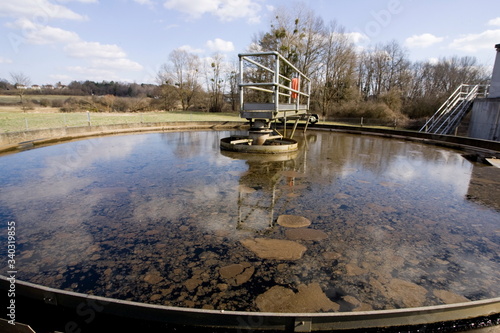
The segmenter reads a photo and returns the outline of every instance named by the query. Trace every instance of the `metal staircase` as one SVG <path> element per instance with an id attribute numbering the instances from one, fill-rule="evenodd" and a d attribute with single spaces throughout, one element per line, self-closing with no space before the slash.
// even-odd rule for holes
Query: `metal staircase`
<path id="1" fill-rule="evenodd" d="M 489 85 L 473 85 L 461 84 L 441 106 L 436 112 L 425 124 L 420 130 L 420 132 L 425 132 L 445 135 L 453 133 L 467 113 L 469 112 L 472 106 L 474 99 L 478 97 L 487 97 L 488 89 Z"/>

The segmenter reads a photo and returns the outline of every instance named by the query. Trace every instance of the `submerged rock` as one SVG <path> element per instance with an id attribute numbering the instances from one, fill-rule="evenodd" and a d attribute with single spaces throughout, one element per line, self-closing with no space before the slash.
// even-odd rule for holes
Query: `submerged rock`
<path id="1" fill-rule="evenodd" d="M 322 240 L 327 238 L 328 236 L 326 233 L 320 230 L 305 228 L 300 228 L 296 229 L 289 229 L 285 231 L 285 234 L 288 239 L 295 240 L 307 240 L 312 241 L 310 240 L 317 241 Z"/>
<path id="2" fill-rule="evenodd" d="M 296 228 L 306 227 L 310 225 L 311 221 L 305 217 L 293 215 L 280 215 L 277 220 L 278 224 L 285 227 Z"/>
<path id="3" fill-rule="evenodd" d="M 434 290 L 433 293 L 435 296 L 442 300 L 445 304 L 449 304 L 466 302 L 470 301 L 470 300 L 463 296 L 444 290 Z"/>
<path id="4" fill-rule="evenodd" d="M 283 240 L 260 238 L 253 239 L 245 239 L 240 241 L 242 245 L 248 249 L 253 252 L 259 257 L 263 259 L 292 260 L 296 260 L 301 258 L 303 254 L 307 249 L 306 247 L 296 242 L 287 240 Z"/>
<path id="5" fill-rule="evenodd" d="M 188 291 L 192 291 L 196 289 L 203 281 L 201 279 L 194 277 L 190 279 L 189 279 L 184 282 L 184 286 L 186 287 Z"/>
<path id="6" fill-rule="evenodd" d="M 347 264 L 346 267 L 346 275 L 349 276 L 353 276 L 362 275 L 366 273 L 367 273 L 367 271 L 354 264 Z"/>
<path id="7" fill-rule="evenodd" d="M 325 252 L 322 254 L 324 259 L 327 260 L 337 260 L 341 258 L 342 256 L 341 254 L 336 252 L 330 251 L 329 252 Z"/>
<path id="8" fill-rule="evenodd" d="M 222 267 L 219 269 L 219 273 L 222 278 L 226 280 L 232 285 L 238 286 L 248 281 L 252 276 L 255 270 L 255 268 L 249 263 L 245 263 L 241 264 L 234 264 Z"/>
<path id="9" fill-rule="evenodd" d="M 297 293 L 290 289 L 280 286 L 275 286 L 260 295 L 256 299 L 256 304 L 259 310 L 263 312 L 302 312 L 306 313 L 319 312 L 325 312 L 338 311 L 340 307 L 337 303 L 331 301 L 322 290 L 318 283 L 313 283 L 309 285 L 300 285 L 297 287 L 298 291 Z"/>
<path id="10" fill-rule="evenodd" d="M 151 284 L 156 284 L 163 280 L 163 279 L 159 272 L 153 270 L 153 271 L 148 272 L 144 277 L 143 280 L 148 283 Z"/>
<path id="11" fill-rule="evenodd" d="M 406 307 L 419 307 L 424 305 L 426 298 L 427 290 L 423 287 L 411 282 L 399 279 L 392 279 L 386 287 L 387 291 L 387 296 L 392 299 L 398 304 L 403 305 Z"/>

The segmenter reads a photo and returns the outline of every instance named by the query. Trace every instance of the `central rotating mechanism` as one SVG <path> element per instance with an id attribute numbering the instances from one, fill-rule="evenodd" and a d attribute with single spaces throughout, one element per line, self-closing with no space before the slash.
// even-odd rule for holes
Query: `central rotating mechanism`
<path id="1" fill-rule="evenodd" d="M 220 146 L 223 150 L 248 153 L 263 153 L 270 154 L 291 152 L 298 149 L 298 143 L 293 138 L 299 120 L 306 120 L 305 132 L 308 123 L 315 123 L 320 118 L 314 114 L 309 114 L 311 80 L 277 52 L 261 52 L 259 53 L 239 54 L 239 68 L 240 78 L 239 82 L 240 106 L 240 117 L 249 120 L 249 129 L 247 135 L 233 136 L 221 139 Z M 288 137 L 286 125 L 288 120 L 294 120 L 293 129 Z"/>

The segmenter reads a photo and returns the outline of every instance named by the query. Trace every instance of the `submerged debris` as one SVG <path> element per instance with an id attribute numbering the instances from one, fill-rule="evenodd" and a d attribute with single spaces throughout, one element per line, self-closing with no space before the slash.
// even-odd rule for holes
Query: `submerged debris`
<path id="1" fill-rule="evenodd" d="M 256 304 L 259 310 L 265 312 L 295 312 L 299 313 L 324 312 L 329 312 L 338 311 L 340 308 L 339 304 L 331 301 L 322 290 L 318 283 L 312 283 L 308 285 L 300 285 L 297 287 L 298 291 L 296 293 L 291 289 L 280 286 L 274 286 L 256 298 Z"/>
<path id="2" fill-rule="evenodd" d="M 305 228 L 297 228 L 295 229 L 287 229 L 285 232 L 286 237 L 291 240 L 298 240 L 317 241 L 325 239 L 329 236 L 324 232 L 320 230 Z"/>
<path id="3" fill-rule="evenodd" d="M 254 239 L 247 239 L 241 240 L 241 244 L 254 253 L 259 257 L 263 259 L 290 260 L 296 260 L 301 258 L 303 254 L 307 249 L 306 247 L 296 242 L 287 240 L 270 239 L 262 238 L 256 238 Z"/>
<path id="4" fill-rule="evenodd" d="M 277 223 L 282 226 L 292 228 L 297 228 L 306 227 L 310 225 L 311 221 L 305 217 L 293 215 L 280 215 L 277 220 Z"/>

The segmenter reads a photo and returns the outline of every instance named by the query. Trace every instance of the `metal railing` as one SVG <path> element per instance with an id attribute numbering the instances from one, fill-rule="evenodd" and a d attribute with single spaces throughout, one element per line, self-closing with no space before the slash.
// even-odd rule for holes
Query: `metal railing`
<path id="1" fill-rule="evenodd" d="M 461 84 L 441 106 L 429 120 L 425 124 L 420 130 L 420 132 L 426 132 L 436 134 L 450 134 L 459 125 L 461 121 L 470 109 L 475 98 L 480 97 L 487 97 L 489 85 L 475 85 Z"/>
<path id="2" fill-rule="evenodd" d="M 286 117 L 288 111 L 293 111 L 295 115 L 307 113 L 309 109 L 311 88 L 311 80 L 278 52 L 259 52 L 257 53 L 251 53 L 239 54 L 239 71 L 240 113 L 242 118 L 252 118 L 273 119 Z M 271 95 L 272 103 L 251 103 L 245 100 L 247 96 L 245 92 L 248 89 L 259 91 L 267 93 Z M 247 78 L 251 77 L 248 73 L 253 69 L 257 69 L 262 71 L 261 77 L 267 77 L 272 76 L 272 80 L 265 82 L 246 82 Z M 285 68 L 288 69 L 288 76 L 283 74 Z M 267 62 L 269 65 L 262 64 Z"/>

